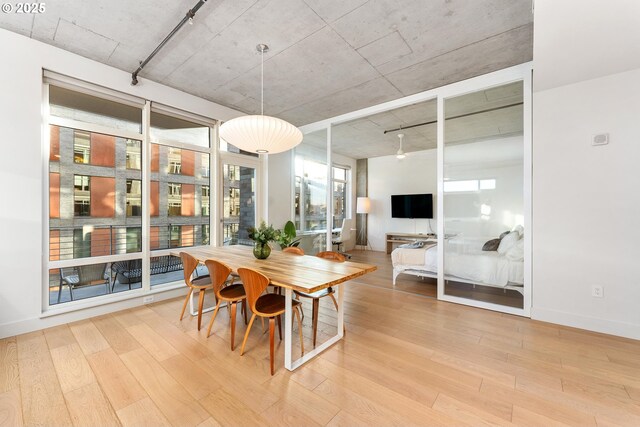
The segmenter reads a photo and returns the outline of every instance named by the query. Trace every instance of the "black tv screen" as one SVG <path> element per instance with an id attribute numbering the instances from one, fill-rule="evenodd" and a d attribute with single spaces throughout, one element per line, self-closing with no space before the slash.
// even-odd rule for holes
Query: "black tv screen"
<path id="1" fill-rule="evenodd" d="M 411 194 L 407 195 L 392 195 L 391 198 L 392 218 L 433 218 L 433 207 L 432 194 Z"/>

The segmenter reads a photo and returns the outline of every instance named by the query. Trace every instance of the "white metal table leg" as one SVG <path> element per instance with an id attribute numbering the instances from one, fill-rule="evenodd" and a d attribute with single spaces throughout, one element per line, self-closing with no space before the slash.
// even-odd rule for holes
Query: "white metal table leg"
<path id="1" fill-rule="evenodd" d="M 292 333 L 291 329 L 292 323 L 292 308 L 291 304 L 292 298 L 292 289 L 286 289 L 286 300 L 285 323 L 286 330 L 285 337 L 285 368 L 291 371 L 294 370 L 324 351 L 343 338 L 344 334 L 344 291 L 343 284 L 335 286 L 338 288 L 338 315 L 337 334 L 312 350 L 308 352 L 298 359 L 292 361 Z"/>
<path id="2" fill-rule="evenodd" d="M 337 330 L 339 339 L 341 339 L 344 335 L 344 286 L 339 284 L 338 289 L 338 301 L 337 326 Z"/>
<path id="3" fill-rule="evenodd" d="M 292 310 L 292 296 L 293 292 L 291 288 L 286 288 L 285 291 L 285 348 L 285 368 L 291 371 L 295 368 L 292 367 L 292 319 L 293 315 Z"/>
<path id="4" fill-rule="evenodd" d="M 195 292 L 192 292 L 189 302 L 190 314 L 193 316 L 197 316 L 197 312 L 194 307 L 194 296 Z M 213 306 L 202 310 L 203 314 L 204 313 L 210 312 L 214 310 L 215 306 Z"/>

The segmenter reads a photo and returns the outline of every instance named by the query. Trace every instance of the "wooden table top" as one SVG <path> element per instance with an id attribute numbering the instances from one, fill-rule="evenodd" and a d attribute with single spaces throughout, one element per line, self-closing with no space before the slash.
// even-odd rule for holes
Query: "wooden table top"
<path id="1" fill-rule="evenodd" d="M 337 262 L 307 255 L 303 256 L 273 250 L 270 256 L 265 260 L 256 259 L 252 253 L 253 248 L 248 246 L 235 245 L 233 246 L 182 248 L 171 251 L 171 255 L 178 256 L 180 252 L 186 252 L 198 259 L 202 263 L 208 259 L 214 259 L 226 263 L 235 271 L 241 267 L 250 268 L 260 272 L 269 278 L 272 284 L 308 293 L 313 292 L 353 279 L 378 269 L 375 265 L 351 262 Z"/>

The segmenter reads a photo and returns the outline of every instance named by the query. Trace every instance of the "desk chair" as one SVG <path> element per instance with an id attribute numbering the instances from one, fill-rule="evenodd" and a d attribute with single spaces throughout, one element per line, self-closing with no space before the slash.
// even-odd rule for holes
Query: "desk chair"
<path id="1" fill-rule="evenodd" d="M 352 219 L 344 219 L 342 223 L 338 237 L 332 239 L 332 245 L 337 246 L 337 252 L 343 255 L 347 258 L 350 259 L 352 256 L 342 251 L 341 250 L 341 246 L 351 238 Z"/>

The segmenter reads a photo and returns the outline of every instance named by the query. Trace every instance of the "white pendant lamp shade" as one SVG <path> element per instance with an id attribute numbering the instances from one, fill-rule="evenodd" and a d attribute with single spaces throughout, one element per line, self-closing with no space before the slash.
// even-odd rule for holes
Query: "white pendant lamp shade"
<path id="1" fill-rule="evenodd" d="M 236 147 L 248 152 L 275 154 L 289 150 L 296 146 L 302 141 L 303 137 L 302 133 L 298 128 L 287 122 L 275 117 L 260 115 L 248 115 L 233 119 L 222 124 L 220 128 L 220 138 L 226 142 Z"/>
<path id="2" fill-rule="evenodd" d="M 255 47 L 261 55 L 261 115 L 249 115 L 236 118 L 222 124 L 220 128 L 220 138 L 226 142 L 244 151 L 262 154 L 273 154 L 290 150 L 299 144 L 303 138 L 302 132 L 295 126 L 281 119 L 264 115 L 264 53 L 270 49 L 264 44 L 260 44 Z"/>

